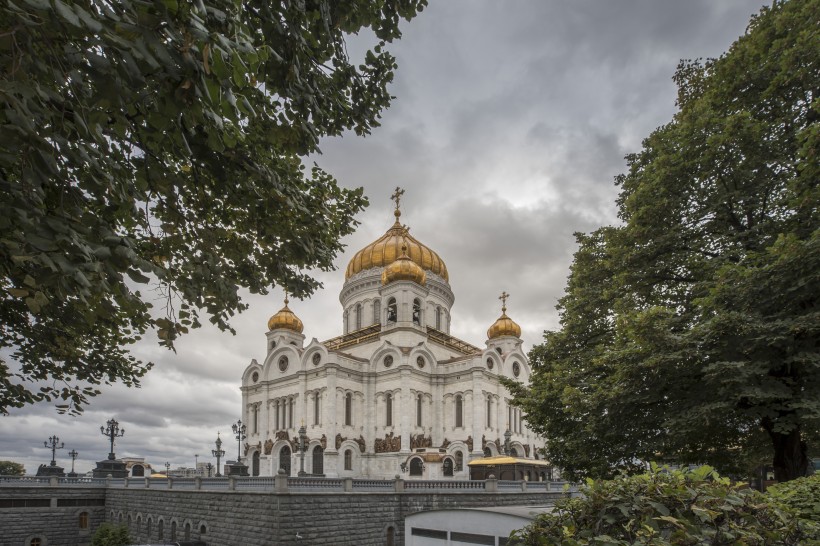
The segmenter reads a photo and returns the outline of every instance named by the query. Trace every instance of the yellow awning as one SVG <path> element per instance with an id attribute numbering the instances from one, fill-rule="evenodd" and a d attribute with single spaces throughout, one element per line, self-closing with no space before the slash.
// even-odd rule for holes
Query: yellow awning
<path id="1" fill-rule="evenodd" d="M 549 462 L 542 460 L 516 458 L 510 456 L 497 456 L 493 457 L 487 457 L 473 460 L 468 463 L 468 466 L 483 466 L 506 465 L 510 465 L 514 464 L 525 465 L 549 467 L 553 466 Z"/>

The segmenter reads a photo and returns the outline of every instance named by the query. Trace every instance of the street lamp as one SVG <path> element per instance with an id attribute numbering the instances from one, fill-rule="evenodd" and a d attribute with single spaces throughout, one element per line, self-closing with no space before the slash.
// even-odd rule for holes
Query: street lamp
<path id="1" fill-rule="evenodd" d="M 306 437 L 306 428 L 303 422 L 298 431 L 299 435 L 300 467 L 300 471 L 298 472 L 298 476 L 302 477 L 306 475 L 304 468 L 305 445 Z"/>
<path id="2" fill-rule="evenodd" d="M 50 466 L 55 467 L 56 465 L 56 450 L 64 448 L 64 443 L 60 443 L 59 439 L 56 435 L 49 438 L 48 441 L 44 441 L 44 447 L 51 448 L 52 452 L 52 458 Z"/>
<path id="3" fill-rule="evenodd" d="M 108 455 L 108 460 L 115 460 L 114 447 L 115 438 L 124 436 L 124 428 L 120 429 L 119 424 L 115 419 L 107 420 L 107 427 L 100 426 L 101 434 L 102 434 L 110 438 L 110 451 Z"/>
<path id="4" fill-rule="evenodd" d="M 166 470 L 166 477 L 168 477 L 170 472 L 170 462 L 166 462 L 165 464 Z"/>
<path id="5" fill-rule="evenodd" d="M 198 454 L 195 454 L 195 466 L 194 471 L 195 469 L 195 475 L 199 475 L 198 468 Z"/>
<path id="6" fill-rule="evenodd" d="M 225 455 L 225 451 L 222 448 L 222 442 L 218 431 L 218 437 L 215 444 L 217 449 L 212 450 L 212 455 L 217 459 L 216 468 L 216 477 L 221 477 L 220 468 L 220 459 Z"/>
<path id="7" fill-rule="evenodd" d="M 206 466 L 207 472 L 207 477 L 209 478 L 211 477 L 212 463 L 208 462 Z"/>
<path id="8" fill-rule="evenodd" d="M 244 425 L 240 419 L 232 425 L 232 429 L 238 442 L 238 447 L 237 464 L 241 464 L 241 445 L 242 441 L 246 438 L 246 425 Z"/>
<path id="9" fill-rule="evenodd" d="M 68 454 L 71 456 L 72 462 L 71 473 L 68 475 L 73 477 L 76 476 L 75 470 L 74 468 L 75 460 L 79 454 L 76 450 L 72 449 Z"/>

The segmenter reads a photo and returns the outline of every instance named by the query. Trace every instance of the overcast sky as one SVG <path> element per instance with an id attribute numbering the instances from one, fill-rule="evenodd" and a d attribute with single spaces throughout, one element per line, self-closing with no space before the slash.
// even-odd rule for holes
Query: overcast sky
<path id="1" fill-rule="evenodd" d="M 322 155 L 311 158 L 347 187 L 363 186 L 372 205 L 359 217 L 361 225 L 336 261 L 338 271 L 317 275 L 325 286 L 308 301 L 293 301 L 290 306 L 304 322 L 306 339 L 324 340 L 342 334 L 340 292 L 347 263 L 357 250 L 382 235 L 393 221 L 389 197 L 394 187 L 403 186 L 402 219 L 415 237 L 436 251 L 447 264 L 455 297 L 451 334 L 483 348 L 487 329 L 500 314 L 499 293 L 509 291 L 508 313 L 521 327 L 526 351 L 539 342 L 543 331 L 558 326 L 557 301 L 562 296 L 575 245 L 573 234 L 616 222 L 614 177 L 625 170 L 624 155 L 640 150 L 641 139 L 673 116 L 676 89 L 671 79 L 679 59 L 719 56 L 745 29 L 751 14 L 758 11 L 762 0 L 509 0 L 432 0 L 421 16 L 403 25 L 404 38 L 390 47 L 399 65 L 391 92 L 397 99 L 383 114 L 382 126 L 365 139 L 351 135 L 322 142 Z M 270 296 L 250 298 L 251 308 L 233 321 L 237 336 L 206 327 L 180 340 L 176 356 L 149 341 L 137 348 L 137 357 L 157 363 L 138 389 L 107 386 L 80 417 L 59 416 L 50 404 L 26 408 L 0 418 L 0 458 L 24 463 L 29 474 L 50 460 L 50 451 L 41 446 L 56 433 L 67 446 L 57 454 L 58 464 L 70 469 L 69 449 L 79 451 L 75 469 L 83 473 L 108 454 L 108 445 L 98 428 L 114 416 L 127 431 L 117 444 L 116 455 L 144 457 L 159 471 L 168 460 L 173 466 L 193 466 L 195 457 L 208 462 L 217 431 L 221 431 L 229 459 L 238 451 L 229 426 L 241 416 L 240 375 L 252 358 L 264 359 L 266 320 L 282 306 L 282 292 L 276 289 Z M 351 56 L 372 44 L 369 35 L 349 38 Z"/>

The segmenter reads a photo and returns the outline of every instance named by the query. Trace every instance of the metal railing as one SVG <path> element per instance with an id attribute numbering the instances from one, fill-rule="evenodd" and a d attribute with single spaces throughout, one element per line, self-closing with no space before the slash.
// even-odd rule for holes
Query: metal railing
<path id="1" fill-rule="evenodd" d="M 332 351 L 341 349 L 370 341 L 379 337 L 381 330 L 381 324 L 376 324 L 333 338 L 322 343 L 327 349 Z"/>
<path id="2" fill-rule="evenodd" d="M 469 355 L 483 352 L 482 350 L 464 341 L 449 335 L 428 325 L 427 332 L 430 339 L 446 347 L 457 351 L 465 355 Z"/>

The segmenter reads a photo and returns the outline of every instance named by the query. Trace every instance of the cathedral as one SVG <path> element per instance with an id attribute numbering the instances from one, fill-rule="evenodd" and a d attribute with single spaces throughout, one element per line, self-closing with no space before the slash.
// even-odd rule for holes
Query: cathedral
<path id="1" fill-rule="evenodd" d="M 297 475 L 303 465 L 306 475 L 387 479 L 400 475 L 407 479 L 469 479 L 468 461 L 506 454 L 522 459 L 537 459 L 544 442 L 527 428 L 519 409 L 509 405 L 509 394 L 498 378 L 507 377 L 528 383 L 530 368 L 520 340 L 521 328 L 506 313 L 507 293 L 502 293 L 501 315 L 487 330 L 484 349 L 450 335 L 452 308 L 455 298 L 445 263 L 437 253 L 413 237 L 401 222 L 400 199 L 403 190 L 396 189 L 395 221 L 386 233 L 355 254 L 347 266 L 341 296 L 343 334 L 330 340 L 305 342 L 302 322 L 290 308 L 286 297 L 284 307 L 270 318 L 267 325 L 267 353 L 263 361 L 252 360 L 242 375 L 243 422 L 246 426 L 244 461 L 252 475 L 270 476 L 282 469 L 289 475 Z"/>

